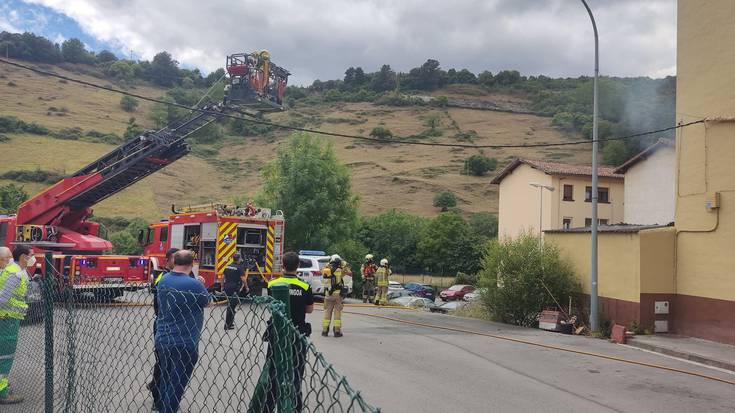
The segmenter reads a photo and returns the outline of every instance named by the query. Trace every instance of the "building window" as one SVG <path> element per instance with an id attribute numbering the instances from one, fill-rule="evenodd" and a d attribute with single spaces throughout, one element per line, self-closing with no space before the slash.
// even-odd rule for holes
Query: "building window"
<path id="1" fill-rule="evenodd" d="M 163 227 L 160 231 L 160 241 L 163 242 L 167 241 L 168 239 L 168 229 L 167 227 Z"/>
<path id="2" fill-rule="evenodd" d="M 564 218 L 563 219 L 563 226 L 562 224 L 563 229 L 570 229 L 572 225 L 572 218 L 566 217 Z"/>
<path id="3" fill-rule="evenodd" d="M 598 219 L 598 225 L 608 225 L 609 220 L 607 219 Z M 591 225 L 591 218 L 585 218 L 585 227 L 590 227 Z"/>
<path id="4" fill-rule="evenodd" d="M 565 184 L 563 187 L 563 200 L 566 201 L 573 201 L 573 185 L 569 185 Z"/>
<path id="5" fill-rule="evenodd" d="M 609 188 L 603 187 L 598 187 L 598 203 L 609 203 Z M 587 186 L 585 190 L 585 202 L 591 202 L 592 186 Z"/>

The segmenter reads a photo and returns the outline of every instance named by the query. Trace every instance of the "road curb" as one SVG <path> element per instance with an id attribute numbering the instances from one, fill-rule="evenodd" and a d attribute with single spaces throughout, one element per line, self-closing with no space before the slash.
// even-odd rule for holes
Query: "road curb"
<path id="1" fill-rule="evenodd" d="M 634 347 L 663 354 L 670 356 L 703 364 L 735 372 L 735 363 L 727 362 L 702 356 L 697 354 L 674 350 L 670 348 L 660 346 L 642 342 L 635 340 L 635 338 L 630 338 L 627 343 L 628 346 Z"/>

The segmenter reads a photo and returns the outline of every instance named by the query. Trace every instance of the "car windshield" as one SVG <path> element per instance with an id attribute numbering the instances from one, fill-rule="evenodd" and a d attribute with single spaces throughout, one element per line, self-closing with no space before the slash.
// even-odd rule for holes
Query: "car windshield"
<path id="1" fill-rule="evenodd" d="M 459 291 L 461 290 L 466 286 L 462 285 L 455 285 L 451 287 L 448 289 L 451 291 Z"/>

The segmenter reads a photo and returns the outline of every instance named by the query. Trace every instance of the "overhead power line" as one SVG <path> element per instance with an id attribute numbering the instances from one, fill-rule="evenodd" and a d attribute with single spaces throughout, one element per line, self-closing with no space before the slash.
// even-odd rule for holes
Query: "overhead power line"
<path id="1" fill-rule="evenodd" d="M 583 140 L 554 143 L 520 144 L 489 144 L 481 145 L 416 141 L 404 138 L 388 139 L 325 131 L 281 124 L 253 118 L 239 116 L 198 108 L 141 95 L 107 86 L 101 85 L 51 72 L 8 60 L 0 58 L 0 62 L 16 67 L 31 71 L 41 75 L 53 77 L 79 84 L 152 102 L 198 112 L 214 114 L 219 116 L 282 129 L 316 134 L 328 136 L 388 144 L 412 145 L 461 148 L 478 149 L 527 148 L 556 147 L 591 144 L 594 140 Z M 705 122 L 706 118 L 665 128 L 616 137 L 601 138 L 596 141 L 601 142 L 632 139 L 643 136 L 661 133 Z M 246 113 L 227 108 L 243 115 L 250 116 Z"/>

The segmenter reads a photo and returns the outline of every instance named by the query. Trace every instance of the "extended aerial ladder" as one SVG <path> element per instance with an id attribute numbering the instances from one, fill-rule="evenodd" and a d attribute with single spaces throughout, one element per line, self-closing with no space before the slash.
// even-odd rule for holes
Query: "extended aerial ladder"
<path id="1" fill-rule="evenodd" d="M 128 141 L 25 202 L 19 207 L 15 217 L 0 219 L 0 240 L 0 244 L 25 244 L 39 249 L 71 253 L 99 254 L 112 248 L 112 244 L 98 236 L 99 224 L 87 220 L 92 214 L 92 206 L 117 193 L 188 154 L 191 149 L 185 140 L 188 136 L 224 116 L 227 111 L 234 109 L 241 113 L 253 114 L 265 110 L 283 109 L 283 98 L 288 72 L 272 64 L 266 51 L 248 55 L 242 54 L 227 56 L 228 79 L 225 87 L 226 97 L 222 103 L 206 104 L 159 130 L 146 132 Z M 251 56 L 243 60 L 236 56 Z M 236 108 L 246 108 L 245 112 Z"/>

